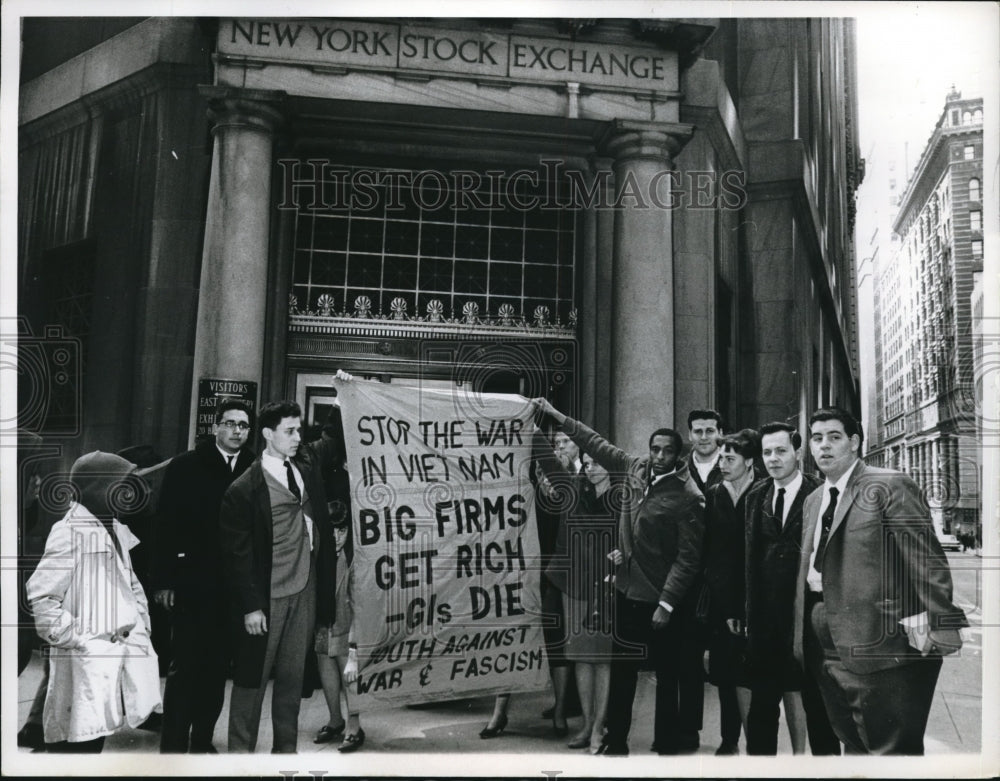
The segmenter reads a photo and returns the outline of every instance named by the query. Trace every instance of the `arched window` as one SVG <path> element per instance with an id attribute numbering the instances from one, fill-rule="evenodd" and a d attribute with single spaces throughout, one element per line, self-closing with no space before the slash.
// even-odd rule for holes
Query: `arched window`
<path id="1" fill-rule="evenodd" d="M 976 109 L 973 115 L 973 122 L 976 124 L 981 124 L 983 120 L 983 113 L 981 109 Z"/>
<path id="2" fill-rule="evenodd" d="M 980 201 L 980 182 L 976 177 L 969 180 L 969 199 L 972 201 Z"/>
<path id="3" fill-rule="evenodd" d="M 972 113 L 969 111 L 965 111 L 963 114 L 963 125 L 967 125 L 972 123 Z"/>

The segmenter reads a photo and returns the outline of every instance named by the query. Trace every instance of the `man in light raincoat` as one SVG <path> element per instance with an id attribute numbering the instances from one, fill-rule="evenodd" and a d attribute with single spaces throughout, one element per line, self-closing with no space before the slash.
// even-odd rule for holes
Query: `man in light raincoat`
<path id="1" fill-rule="evenodd" d="M 76 460 L 69 476 L 76 496 L 65 516 L 53 526 L 46 543 L 44 554 L 26 588 L 38 635 L 50 646 L 50 671 L 42 724 L 47 751 L 101 752 L 105 736 L 124 726 L 137 727 L 161 706 L 158 663 L 150 641 L 150 622 L 146 596 L 132 568 L 129 550 L 139 542 L 116 516 L 137 510 L 146 499 L 145 485 L 135 472 L 137 466 L 116 455 L 95 451 Z"/>

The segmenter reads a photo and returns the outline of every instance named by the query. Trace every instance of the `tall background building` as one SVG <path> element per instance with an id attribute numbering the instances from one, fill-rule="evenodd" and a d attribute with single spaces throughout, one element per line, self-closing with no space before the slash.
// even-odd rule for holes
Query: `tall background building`
<path id="1" fill-rule="evenodd" d="M 983 270 L 983 231 L 982 98 L 964 98 L 954 89 L 947 95 L 942 113 L 898 201 L 890 253 L 876 265 L 875 322 L 879 330 L 877 447 L 869 454 L 874 462 L 909 472 L 923 488 L 939 532 L 979 534 L 979 438 L 976 431 L 976 414 L 972 298 L 975 275 Z"/>
<path id="2" fill-rule="evenodd" d="M 25 359 L 35 355 L 50 379 L 21 382 L 22 421 L 73 453 L 143 444 L 168 457 L 205 430 L 217 397 L 296 398 L 313 425 L 331 404 L 329 380 L 338 368 L 378 380 L 548 396 L 629 450 L 645 450 L 648 430 L 657 425 L 683 426 L 689 408 L 717 406 L 733 428 L 781 418 L 804 428 L 813 408 L 835 402 L 859 413 L 854 194 L 865 170 L 857 146 L 857 84 L 853 19 L 23 19 L 19 121 L 19 299 Z"/>

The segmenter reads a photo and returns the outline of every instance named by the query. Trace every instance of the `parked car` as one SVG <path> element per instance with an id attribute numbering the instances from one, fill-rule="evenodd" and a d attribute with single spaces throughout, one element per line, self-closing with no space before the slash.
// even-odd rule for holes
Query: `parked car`
<path id="1" fill-rule="evenodd" d="M 959 551 L 961 548 L 961 543 L 955 535 L 949 534 L 940 534 L 938 537 L 939 542 L 943 550 L 948 551 Z"/>

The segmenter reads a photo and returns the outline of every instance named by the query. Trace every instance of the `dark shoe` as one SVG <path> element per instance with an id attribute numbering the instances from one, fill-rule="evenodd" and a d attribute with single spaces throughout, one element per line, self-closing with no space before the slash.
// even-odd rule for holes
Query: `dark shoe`
<path id="1" fill-rule="evenodd" d="M 603 742 L 597 753 L 607 756 L 625 756 L 629 755 L 629 751 L 627 745 Z"/>
<path id="2" fill-rule="evenodd" d="M 740 754 L 738 744 L 726 741 L 724 741 L 715 752 L 715 756 L 738 755 Z"/>
<path id="3" fill-rule="evenodd" d="M 337 727 L 333 727 L 326 725 L 321 728 L 314 739 L 314 744 L 323 744 L 331 742 L 344 733 L 346 722 L 342 721 Z"/>
<path id="4" fill-rule="evenodd" d="M 568 725 L 564 723 L 563 725 L 558 725 L 553 721 L 552 729 L 554 736 L 560 738 L 565 737 L 568 733 Z"/>
<path id="5" fill-rule="evenodd" d="M 28 722 L 17 732 L 17 746 L 27 748 L 38 750 L 44 750 L 45 745 L 44 740 L 43 728 L 40 723 Z"/>
<path id="6" fill-rule="evenodd" d="M 508 718 L 506 714 L 503 714 L 498 720 L 496 725 L 492 727 L 488 725 L 479 733 L 480 738 L 485 739 L 491 739 L 496 737 L 504 730 L 508 723 Z"/>
<path id="7" fill-rule="evenodd" d="M 158 732 L 161 730 L 162 722 L 162 714 L 160 713 L 153 712 L 144 722 L 137 727 L 137 729 L 147 731 Z"/>
<path id="8" fill-rule="evenodd" d="M 365 734 L 364 730 L 359 728 L 357 733 L 345 735 L 342 743 L 338 748 L 339 753 L 351 753 L 360 749 L 363 745 L 365 741 Z"/>

